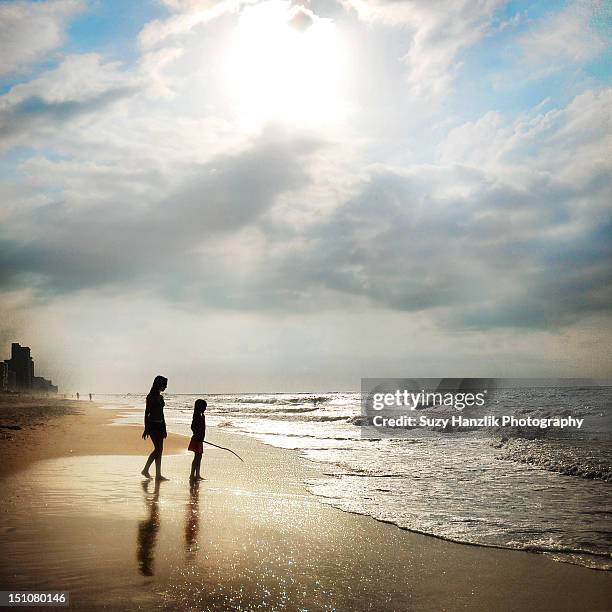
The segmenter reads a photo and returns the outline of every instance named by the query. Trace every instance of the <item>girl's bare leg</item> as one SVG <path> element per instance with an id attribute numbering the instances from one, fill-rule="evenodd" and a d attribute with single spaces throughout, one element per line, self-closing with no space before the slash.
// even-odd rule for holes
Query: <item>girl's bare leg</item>
<path id="1" fill-rule="evenodd" d="M 163 434 L 160 432 L 156 432 L 151 434 L 151 438 L 155 446 L 155 450 L 151 453 L 150 457 L 152 457 L 155 462 L 156 472 L 156 480 L 160 481 L 163 480 L 168 480 L 161 475 L 161 464 L 163 452 Z"/>
<path id="2" fill-rule="evenodd" d="M 149 472 L 149 469 L 155 458 L 155 451 L 153 451 L 149 456 L 145 465 L 142 471 L 141 470 L 141 474 L 147 478 L 151 478 L 151 476 Z"/>
<path id="3" fill-rule="evenodd" d="M 155 448 L 150 454 L 142 471 L 141 470 L 141 474 L 147 478 L 151 478 L 151 476 L 149 472 L 149 469 L 151 465 L 155 459 L 157 454 L 157 450 Z"/>
<path id="4" fill-rule="evenodd" d="M 200 470 L 201 462 L 202 458 L 202 454 L 198 453 L 194 459 L 195 462 L 197 458 L 196 469 L 196 473 L 195 475 L 196 479 L 200 480 L 204 480 L 205 479 L 201 477 Z"/>

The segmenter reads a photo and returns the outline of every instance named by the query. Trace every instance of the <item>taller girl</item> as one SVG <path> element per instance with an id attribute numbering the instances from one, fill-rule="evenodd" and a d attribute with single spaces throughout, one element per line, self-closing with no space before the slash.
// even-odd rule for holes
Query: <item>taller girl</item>
<path id="1" fill-rule="evenodd" d="M 149 456 L 141 474 L 147 478 L 152 478 L 148 471 L 151 465 L 155 460 L 156 474 L 156 480 L 161 481 L 168 479 L 161 475 L 161 463 L 163 451 L 163 442 L 167 435 L 165 420 L 163 411 L 165 403 L 161 393 L 166 389 L 168 381 L 167 378 L 157 375 L 154 380 L 150 391 L 146 399 L 146 406 L 145 410 L 143 440 L 150 436 L 154 446 L 154 450 Z"/>

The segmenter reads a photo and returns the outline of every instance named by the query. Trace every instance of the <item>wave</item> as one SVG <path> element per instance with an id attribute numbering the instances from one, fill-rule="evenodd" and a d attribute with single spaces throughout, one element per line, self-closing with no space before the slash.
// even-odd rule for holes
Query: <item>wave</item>
<path id="1" fill-rule="evenodd" d="M 288 421 L 313 422 L 327 422 L 344 421 L 346 422 L 348 417 L 345 415 L 320 415 L 304 414 L 304 413 L 313 411 L 296 411 L 294 416 L 294 411 L 287 411 L 283 414 L 273 413 L 274 414 L 251 413 L 245 413 L 240 416 L 247 417 L 252 416 L 259 420 Z"/>
<path id="2" fill-rule="evenodd" d="M 310 403 L 316 404 L 327 403 L 333 398 L 328 395 L 306 395 L 304 396 L 298 396 L 288 397 L 278 396 L 274 397 L 266 396 L 247 397 L 243 396 L 238 396 L 232 398 L 235 403 L 242 404 L 257 404 L 280 405 L 290 405 Z M 218 410 L 222 406 L 224 402 L 218 404 Z"/>
<path id="3" fill-rule="evenodd" d="M 251 406 L 243 408 L 234 406 L 230 408 L 219 408 L 211 410 L 211 414 L 238 414 L 242 417 L 255 416 L 259 418 L 275 418 L 282 419 L 284 415 L 299 415 L 305 413 L 314 412 L 320 409 L 317 407 L 285 408 L 276 408 L 273 410 L 266 408 L 258 408 Z"/>
<path id="4" fill-rule="evenodd" d="M 281 417 L 277 417 L 259 414 L 255 415 L 251 415 L 247 412 L 244 417 L 255 416 L 255 421 L 261 421 L 265 422 L 272 421 L 296 421 L 308 423 L 317 423 L 345 421 L 347 417 L 341 416 L 325 416 L 327 415 L 314 416 L 306 415 L 299 418 L 290 418 L 289 416 Z M 213 426 L 222 427 L 233 427 L 249 431 L 251 430 L 245 429 L 244 420 L 240 421 L 227 419 L 218 423 L 214 423 Z M 278 435 L 291 435 L 297 437 L 323 437 L 319 435 L 310 435 L 302 433 L 290 434 L 275 432 Z"/>
<path id="5" fill-rule="evenodd" d="M 234 423 L 230 422 L 232 421 L 223 421 L 216 424 L 215 427 L 224 428 L 232 428 L 234 427 Z"/>
<path id="6" fill-rule="evenodd" d="M 498 459 L 536 466 L 549 471 L 590 480 L 599 480 L 612 483 L 612 465 L 603 457 L 598 457 L 593 454 L 594 449 L 590 448 L 580 456 L 579 449 L 575 446 L 571 448 L 563 448 L 538 440 L 519 440 L 514 439 L 503 441 L 495 446 L 502 449 Z"/>
<path id="7" fill-rule="evenodd" d="M 278 438 L 303 438 L 325 440 L 354 441 L 353 442 L 361 441 L 357 438 L 340 436 L 324 436 L 317 434 L 297 433 L 293 433 L 273 431 L 254 431 L 242 428 L 237 430 L 247 435 L 256 437 L 265 436 L 270 436 Z"/>
<path id="8" fill-rule="evenodd" d="M 218 409 L 210 409 L 209 415 L 236 415 L 242 418 L 248 418 L 280 420 L 293 420 L 297 421 L 304 420 L 318 420 L 323 421 L 346 420 L 349 416 L 336 414 L 334 415 L 308 415 L 321 409 L 315 407 L 293 408 L 277 409 L 273 410 L 265 409 L 259 409 L 251 407 L 244 409 L 237 407 L 233 407 L 229 409 L 222 410 Z M 192 414 L 192 409 L 174 409 L 185 414 Z"/>
<path id="9" fill-rule="evenodd" d="M 350 514 L 369 516 L 379 522 L 394 525 L 400 529 L 450 542 L 467 545 L 506 550 L 518 550 L 551 556 L 558 561 L 586 567 L 602 571 L 612 571 L 612 553 L 604 553 L 578 547 L 551 544 L 511 542 L 505 544 L 494 544 L 472 540 L 462 537 L 441 533 L 437 531 L 420 529 L 413 526 L 408 526 L 397 519 L 384 518 L 371 511 L 362 508 L 348 507 L 344 504 L 342 499 L 327 495 L 317 490 L 318 482 L 310 480 L 305 482 L 309 491 L 318 497 L 325 503 Z"/>
<path id="10" fill-rule="evenodd" d="M 315 406 L 311 407 L 293 408 L 280 408 L 273 413 L 274 414 L 280 413 L 297 414 L 311 412 L 319 410 L 319 408 Z"/>

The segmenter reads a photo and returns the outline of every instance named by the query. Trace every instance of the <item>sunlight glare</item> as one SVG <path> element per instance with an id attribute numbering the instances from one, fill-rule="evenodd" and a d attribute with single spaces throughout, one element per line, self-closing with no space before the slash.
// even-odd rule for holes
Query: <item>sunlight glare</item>
<path id="1" fill-rule="evenodd" d="M 336 27 L 331 20 L 319 18 L 306 9 L 281 0 L 271 0 L 243 10 L 229 44 L 225 70 L 228 91 L 239 118 L 249 128 L 256 129 L 268 121 L 293 123 L 303 126 L 316 126 L 337 121 L 345 111 L 341 93 L 345 70 L 345 50 Z"/>

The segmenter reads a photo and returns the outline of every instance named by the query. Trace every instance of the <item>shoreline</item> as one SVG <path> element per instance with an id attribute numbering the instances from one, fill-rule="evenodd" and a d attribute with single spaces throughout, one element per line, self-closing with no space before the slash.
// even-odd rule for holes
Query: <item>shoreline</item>
<path id="1" fill-rule="evenodd" d="M 219 531 L 211 535 L 210 550 L 223 549 L 216 563 L 235 565 L 238 578 L 217 576 L 226 589 L 245 589 L 245 603 L 259 601 L 252 575 L 252 567 L 273 568 L 289 549 L 295 558 L 294 579 L 313 596 L 300 604 L 321 602 L 321 583 L 336 594 L 332 597 L 339 610 L 358 600 L 365 607 L 385 604 L 390 609 L 426 609 L 488 609 L 577 610 L 606 609 L 612 593 L 612 576 L 607 572 L 555 561 L 533 552 L 460 543 L 400 528 L 393 523 L 333 507 L 311 493 L 303 482 L 323 471 L 323 466 L 301 458 L 297 452 L 272 447 L 249 437 L 211 429 L 210 440 L 238 451 L 247 462 L 244 466 L 221 451 L 205 452 L 203 464 L 206 480 L 199 492 L 211 506 L 208 515 L 228 524 L 229 536 Z M 37 416 L 39 425 L 28 430 L 14 430 L 10 453 L 3 439 L 0 477 L 5 481 L 28 476 L 38 460 L 42 469 L 66 458 L 79 464 L 112 462 L 117 456 L 126 457 L 120 468 L 127 479 L 139 483 L 143 478 L 126 470 L 124 463 L 135 464 L 135 455 L 144 459 L 151 445 L 140 438 L 142 427 L 112 424 L 112 419 L 126 412 L 125 408 L 107 409 L 91 401 L 29 399 L 28 410 L 35 411 L 36 400 L 47 410 Z M 168 434 L 164 462 L 172 479 L 168 495 L 183 496 L 191 455 L 186 452 L 187 438 L 178 434 Z M 241 540 L 240 530 L 253 532 L 245 545 L 255 544 L 247 558 L 236 547 Z M 5 402 L 0 400 L 0 423 L 7 424 Z M 267 591 L 278 593 L 278 584 L 270 577 Z M 95 607 L 95 597 L 87 593 L 88 601 Z M 54 445 L 41 444 L 46 438 L 54 440 Z M 291 608 L 297 607 L 296 593 Z"/>
<path id="2" fill-rule="evenodd" d="M 126 412 L 127 407 L 110 407 L 106 404 L 93 401 L 11 394 L 0 396 L 0 477 L 26 469 L 37 461 L 71 455 L 76 456 L 113 454 L 142 455 L 144 465 L 144 457 L 151 452 L 150 440 L 141 440 L 142 427 L 135 425 L 117 425 L 112 421 Z M 183 436 L 169 433 L 165 443 L 164 454 L 175 454 L 186 448 Z M 117 427 L 113 436 L 101 436 L 99 427 Z M 78 431 L 72 431 L 75 421 L 65 419 L 74 416 L 79 422 Z M 7 425 L 11 427 L 15 426 L 20 429 L 7 429 Z"/>

